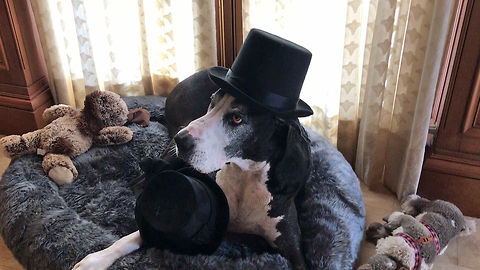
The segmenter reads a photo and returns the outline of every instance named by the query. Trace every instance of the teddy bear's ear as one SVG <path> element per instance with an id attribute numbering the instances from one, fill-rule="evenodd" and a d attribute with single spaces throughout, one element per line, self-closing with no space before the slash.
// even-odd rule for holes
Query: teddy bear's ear
<path id="1" fill-rule="evenodd" d="M 410 202 L 411 201 L 418 199 L 422 198 L 421 197 L 415 194 L 411 194 L 411 195 L 404 196 L 401 201 L 401 204 L 405 204 Z"/>
<path id="2" fill-rule="evenodd" d="M 425 207 L 430 204 L 430 201 L 417 195 L 413 194 L 414 195 L 409 195 L 404 197 L 401 202 L 401 207 L 403 212 L 408 215 L 415 216 L 416 216 L 423 212 Z"/>
<path id="3" fill-rule="evenodd" d="M 149 125 L 150 117 L 150 113 L 148 110 L 141 108 L 135 108 L 137 109 L 130 110 L 127 116 L 127 124 L 137 123 L 143 127 L 148 127 Z"/>
<path id="4" fill-rule="evenodd" d="M 462 236 L 470 235 L 471 234 L 475 232 L 476 232 L 476 224 L 475 220 L 471 219 L 465 219 L 465 224 L 463 229 L 461 230 L 459 235 Z"/>

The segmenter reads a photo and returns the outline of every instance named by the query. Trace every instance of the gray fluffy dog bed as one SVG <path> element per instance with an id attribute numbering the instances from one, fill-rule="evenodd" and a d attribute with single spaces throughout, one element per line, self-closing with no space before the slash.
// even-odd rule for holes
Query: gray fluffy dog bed
<path id="1" fill-rule="evenodd" d="M 79 172 L 78 178 L 71 184 L 59 187 L 45 175 L 41 167 L 42 157 L 30 154 L 14 159 L 3 175 L 0 185 L 0 230 L 7 246 L 25 269 L 69 269 L 86 255 L 107 247 L 120 238 L 136 230 L 134 215 L 135 197 L 127 184 L 142 173 L 138 162 L 146 157 L 159 157 L 168 144 L 167 130 L 163 125 L 165 99 L 160 97 L 130 97 L 125 99 L 129 109 L 143 107 L 151 112 L 150 126 L 145 128 L 135 124 L 129 126 L 134 133 L 132 141 L 124 145 L 93 148 L 72 160 Z M 307 264 L 316 269 L 342 269 L 339 265 L 352 265 L 359 249 L 364 227 L 364 208 L 358 181 L 353 171 L 337 150 L 322 137 L 308 130 L 312 142 L 313 162 L 318 164 L 299 199 L 299 219 Z M 255 252 L 247 246 L 231 240 L 224 240 L 218 250 L 212 255 L 186 256 L 156 249 L 144 247 L 116 261 L 112 269 L 290 269 L 289 263 L 278 254 L 267 252 Z M 344 212 L 343 208 L 356 209 Z"/>

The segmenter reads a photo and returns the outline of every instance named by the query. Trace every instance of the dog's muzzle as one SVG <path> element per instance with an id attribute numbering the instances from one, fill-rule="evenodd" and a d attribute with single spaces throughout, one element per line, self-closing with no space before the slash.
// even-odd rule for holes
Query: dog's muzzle
<path id="1" fill-rule="evenodd" d="M 193 151 L 195 145 L 193 136 L 189 134 L 190 133 L 186 130 L 182 130 L 174 136 L 174 140 L 177 146 L 178 151 L 179 155 L 184 157 L 185 156 L 189 155 L 191 151 Z"/>

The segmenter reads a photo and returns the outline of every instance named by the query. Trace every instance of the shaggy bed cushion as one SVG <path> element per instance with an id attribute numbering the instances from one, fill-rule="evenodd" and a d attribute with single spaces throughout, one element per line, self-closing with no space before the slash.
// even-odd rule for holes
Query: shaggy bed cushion
<path id="1" fill-rule="evenodd" d="M 13 160 L 3 175 L 0 185 L 0 230 L 5 243 L 19 262 L 27 269 L 71 269 L 74 264 L 90 253 L 106 248 L 120 238 L 137 229 L 134 217 L 135 197 L 127 184 L 142 173 L 138 162 L 146 157 L 159 157 L 168 144 L 167 130 L 162 124 L 164 120 L 164 97 L 129 97 L 124 99 L 130 109 L 141 107 L 151 111 L 151 123 L 145 128 L 135 124 L 129 126 L 133 132 L 133 140 L 124 145 L 101 147 L 93 147 L 87 152 L 73 159 L 80 176 L 72 183 L 59 187 L 42 171 L 42 156 L 30 154 Z M 313 162 L 319 164 L 318 171 L 312 172 L 316 181 L 309 180 L 299 199 L 299 217 L 307 263 L 314 268 L 334 267 L 336 261 L 348 261 L 352 263 L 356 258 L 363 232 L 365 214 L 357 178 L 339 152 L 322 137 L 308 130 L 312 142 Z M 267 252 L 255 252 L 247 246 L 231 240 L 224 240 L 218 250 L 212 255 L 187 256 L 152 248 L 144 247 L 116 261 L 111 269 L 290 269 L 289 262 L 279 254 Z M 331 251 L 339 258 L 324 258 L 317 251 L 329 245 L 332 236 L 324 234 L 325 228 L 338 228 L 339 232 L 346 231 L 350 234 L 352 255 L 344 250 Z M 332 188 L 336 190 L 337 195 L 330 198 L 337 203 L 357 203 L 358 212 L 343 215 L 341 220 L 334 220 L 323 217 L 331 208 L 319 199 Z"/>

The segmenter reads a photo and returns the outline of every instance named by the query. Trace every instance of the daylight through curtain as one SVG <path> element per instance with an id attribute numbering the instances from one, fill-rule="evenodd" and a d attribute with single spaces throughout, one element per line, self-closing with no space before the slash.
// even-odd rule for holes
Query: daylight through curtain
<path id="1" fill-rule="evenodd" d="M 336 145 L 337 139 L 338 114 L 339 106 L 339 87 L 341 83 L 344 33 L 346 14 L 346 0 L 326 1 L 282 0 L 243 0 L 243 19 L 244 39 L 251 28 L 258 28 L 273 33 L 303 46 L 312 52 L 312 60 L 301 93 L 301 98 L 311 106 L 314 112 L 313 116 L 299 119 L 304 123 L 308 125 Z"/>
<path id="2" fill-rule="evenodd" d="M 422 164 L 432 104 L 450 23 L 451 13 L 456 1 L 444 0 L 352 0 L 326 1 L 284 0 L 243 0 L 244 37 L 252 27 L 267 30 L 306 47 L 314 54 L 303 88 L 301 97 L 315 110 L 315 115 L 301 120 L 335 144 L 353 166 L 360 179 L 370 187 L 383 183 L 398 195 L 398 199 L 416 192 Z"/>
<path id="3" fill-rule="evenodd" d="M 214 10 L 214 0 L 189 0 L 183 1 L 161 0 L 50 0 L 45 1 L 31 0 L 46 61 L 52 89 L 56 102 L 82 108 L 85 95 L 95 90 L 107 90 L 116 92 L 122 96 L 155 94 L 165 95 L 181 80 L 199 70 L 216 65 L 216 52 Z"/>
<path id="4" fill-rule="evenodd" d="M 356 172 L 360 179 L 370 187 L 383 184 L 396 193 L 399 199 L 407 195 L 416 193 L 423 161 L 430 117 L 449 27 L 452 10 L 455 1 L 445 0 L 374 0 L 370 1 L 358 0 L 348 0 L 347 15 L 339 121 L 339 149 L 354 166 Z"/>

